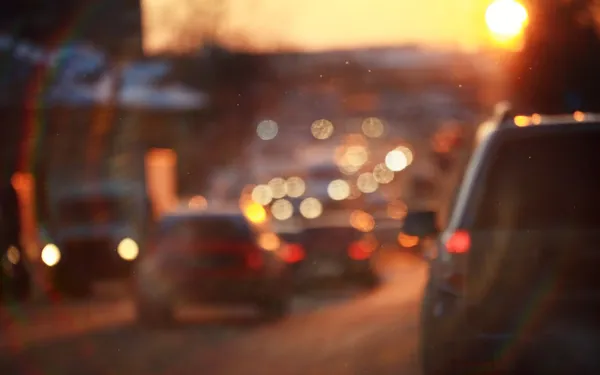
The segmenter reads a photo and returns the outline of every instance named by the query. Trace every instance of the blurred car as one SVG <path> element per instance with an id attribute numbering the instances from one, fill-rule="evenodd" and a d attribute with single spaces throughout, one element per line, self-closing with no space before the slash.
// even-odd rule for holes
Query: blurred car
<path id="1" fill-rule="evenodd" d="M 308 287 L 330 280 L 352 282 L 372 288 L 379 285 L 379 278 L 372 265 L 372 257 L 378 246 L 374 238 L 365 234 L 350 226 L 320 226 L 304 228 L 299 241 L 301 253 L 298 260 L 291 265 L 291 270 L 295 283 L 299 288 Z"/>
<path id="2" fill-rule="evenodd" d="M 145 241 L 153 220 L 150 202 L 142 184 L 119 181 L 111 181 L 78 186 L 68 186 L 55 193 L 49 203 L 51 213 L 46 226 L 40 226 L 40 236 L 43 244 L 40 256 L 55 290 L 66 296 L 74 298 L 86 298 L 92 294 L 94 282 L 109 280 L 121 280 L 129 278 L 140 253 L 145 251 Z"/>
<path id="3" fill-rule="evenodd" d="M 180 302 L 203 302 L 221 304 L 248 304 L 256 306 L 266 318 L 275 319 L 284 317 L 289 312 L 290 290 L 285 261 L 281 258 L 282 243 L 274 233 L 256 231 L 241 213 L 214 213 L 203 211 L 190 211 L 169 214 L 163 217 L 158 224 L 148 252 L 142 255 L 137 269 L 135 285 L 138 317 L 141 323 L 152 325 L 168 323 L 173 317 L 174 309 Z"/>
<path id="4" fill-rule="evenodd" d="M 12 184 L 8 184 L 0 194 L 0 301 L 10 302 L 26 300 L 30 295 L 31 291 L 31 276 L 24 251 L 20 240 L 21 230 L 18 195 Z"/>
<path id="5" fill-rule="evenodd" d="M 441 216 L 431 212 L 408 212 L 403 229 L 407 234 L 423 237 L 437 237 L 435 244 L 425 250 L 431 261 L 429 278 L 426 284 L 421 313 L 421 361 L 424 375 L 475 373 L 476 366 L 483 373 L 498 373 L 515 370 L 516 363 L 526 355 L 526 349 L 548 344 L 560 356 L 585 347 L 591 347 L 594 337 L 600 337 L 597 320 L 600 310 L 600 251 L 600 194 L 600 124 L 597 117 L 578 114 L 564 117 L 537 117 L 529 123 L 519 116 L 490 132 L 476 148 L 456 196 L 447 215 Z M 581 337 L 581 347 L 572 348 L 568 335 L 579 330 L 588 331 L 588 337 Z M 567 336 L 547 335 L 557 327 L 566 327 Z M 497 354 L 512 347 L 511 356 L 499 360 Z M 554 337 L 552 342 L 546 342 L 542 337 Z"/>

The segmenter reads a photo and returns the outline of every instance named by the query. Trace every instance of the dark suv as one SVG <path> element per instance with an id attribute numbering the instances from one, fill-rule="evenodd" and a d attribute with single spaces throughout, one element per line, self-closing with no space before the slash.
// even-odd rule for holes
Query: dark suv
<path id="1" fill-rule="evenodd" d="M 523 118 L 507 120 L 480 143 L 474 153 L 448 215 L 441 217 L 431 212 L 410 212 L 406 219 L 403 232 L 422 237 L 437 236 L 436 245 L 426 250 L 430 258 L 430 272 L 422 303 L 421 358 L 425 375 L 501 372 L 528 366 L 524 373 L 543 373 L 542 366 L 549 366 L 560 373 L 560 366 L 567 366 L 566 373 L 587 373 L 589 367 L 599 369 L 598 356 L 584 354 L 599 341 L 600 332 L 600 125 L 592 116 L 545 118 L 538 116 L 531 122 Z"/>

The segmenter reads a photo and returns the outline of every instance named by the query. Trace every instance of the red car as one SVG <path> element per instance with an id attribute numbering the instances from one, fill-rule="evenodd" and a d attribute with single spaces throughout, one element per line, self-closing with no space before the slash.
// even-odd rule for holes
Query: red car
<path id="1" fill-rule="evenodd" d="M 257 307 L 260 312 L 270 319 L 282 318 L 288 311 L 291 294 L 284 245 L 274 233 L 258 233 L 242 214 L 194 212 L 188 212 L 167 215 L 160 221 L 148 252 L 142 255 L 136 273 L 136 296 L 138 317 L 141 323 L 152 325 L 169 322 L 173 317 L 174 308 L 182 301 L 222 304 L 249 304 Z"/>

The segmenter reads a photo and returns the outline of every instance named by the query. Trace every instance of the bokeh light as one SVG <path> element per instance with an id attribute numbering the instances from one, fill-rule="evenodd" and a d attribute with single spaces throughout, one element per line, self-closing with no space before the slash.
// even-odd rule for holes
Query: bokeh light
<path id="1" fill-rule="evenodd" d="M 8 251 L 7 249 L 6 257 L 9 262 L 15 265 L 19 263 L 21 259 L 21 255 L 19 250 L 14 246 L 9 246 Z"/>
<path id="2" fill-rule="evenodd" d="M 381 137 L 384 133 L 384 127 L 383 123 L 380 119 L 373 117 L 365 119 L 362 123 L 361 128 L 363 133 L 368 137 L 373 138 L 377 138 Z"/>
<path id="3" fill-rule="evenodd" d="M 42 249 L 41 256 L 42 260 L 47 266 L 52 267 L 59 263 L 61 259 L 61 254 L 59 249 L 56 245 L 52 244 L 48 244 Z"/>
<path id="4" fill-rule="evenodd" d="M 357 186 L 360 191 L 364 193 L 371 193 L 375 192 L 378 188 L 379 185 L 372 173 L 365 172 L 367 173 L 363 173 L 358 177 L 357 182 Z"/>
<path id="5" fill-rule="evenodd" d="M 275 121 L 271 120 L 263 120 L 258 124 L 257 129 L 257 133 L 259 137 L 263 140 L 272 140 L 277 136 L 278 132 L 278 125 Z"/>
<path id="6" fill-rule="evenodd" d="M 514 122 L 516 126 L 521 127 L 525 127 L 530 125 L 531 121 L 531 119 L 527 116 L 520 115 L 514 117 Z"/>
<path id="7" fill-rule="evenodd" d="M 398 242 L 401 247 L 407 248 L 411 248 L 417 246 L 419 243 L 419 238 L 415 236 L 411 236 L 404 233 L 400 233 L 398 236 Z"/>
<path id="8" fill-rule="evenodd" d="M 261 204 L 255 202 L 251 202 L 243 207 L 243 212 L 246 217 L 251 223 L 256 224 L 260 224 L 264 223 L 267 219 L 267 213 Z"/>
<path id="9" fill-rule="evenodd" d="M 348 198 L 351 192 L 350 185 L 346 181 L 339 179 L 330 182 L 327 189 L 328 194 L 331 199 L 339 201 Z"/>
<path id="10" fill-rule="evenodd" d="M 274 202 L 271 206 L 271 212 L 274 218 L 281 220 L 286 220 L 292 217 L 294 211 L 292 203 L 287 200 L 283 199 L 279 199 Z"/>
<path id="11" fill-rule="evenodd" d="M 368 160 L 368 152 L 365 146 L 357 145 L 348 147 L 345 153 L 345 159 L 349 165 L 360 167 L 365 164 Z"/>
<path id="12" fill-rule="evenodd" d="M 334 131 L 334 127 L 331 121 L 325 119 L 321 119 L 313 122 L 311 126 L 311 133 L 316 139 L 323 140 L 327 139 L 331 137 Z"/>
<path id="13" fill-rule="evenodd" d="M 401 220 L 405 218 L 408 211 L 407 205 L 402 201 L 400 200 L 395 200 L 393 201 L 388 203 L 387 209 L 387 213 L 390 218 L 398 220 Z"/>
<path id="14" fill-rule="evenodd" d="M 117 248 L 117 252 L 122 259 L 130 261 L 136 259 L 139 254 L 139 247 L 137 243 L 133 239 L 129 238 L 124 238 L 119 244 Z"/>
<path id="15" fill-rule="evenodd" d="M 409 165 L 407 157 L 404 152 L 398 149 L 396 149 L 391 151 L 386 155 L 385 160 L 385 164 L 391 171 L 398 172 L 403 170 Z"/>
<path id="16" fill-rule="evenodd" d="M 306 185 L 303 179 L 299 177 L 291 177 L 286 180 L 286 189 L 288 197 L 297 198 L 301 196 L 305 193 L 306 189 Z"/>
<path id="17" fill-rule="evenodd" d="M 287 193 L 286 182 L 283 178 L 278 177 L 271 179 L 268 183 L 268 187 L 270 188 L 273 198 L 278 199 L 285 197 Z"/>
<path id="18" fill-rule="evenodd" d="M 275 251 L 280 248 L 281 242 L 278 236 L 274 233 L 270 232 L 265 232 L 267 233 L 261 233 L 259 236 L 258 243 L 260 247 L 268 251 Z"/>
<path id="19" fill-rule="evenodd" d="M 342 164 L 338 166 L 340 167 L 339 168 L 342 173 L 346 175 L 352 175 L 356 173 L 360 170 L 360 166 L 355 166 L 348 164 Z"/>
<path id="20" fill-rule="evenodd" d="M 208 205 L 206 198 L 200 195 L 192 197 L 188 203 L 188 207 L 191 209 L 200 210 L 206 209 Z"/>
<path id="21" fill-rule="evenodd" d="M 252 194 L 251 196 L 253 201 L 264 206 L 270 204 L 273 199 L 272 189 L 267 185 L 262 184 L 257 186 L 252 190 Z"/>
<path id="22" fill-rule="evenodd" d="M 385 164 L 381 163 L 374 167 L 373 174 L 374 177 L 376 181 L 380 184 L 387 184 L 393 181 L 394 177 L 394 172 L 389 169 Z"/>
<path id="23" fill-rule="evenodd" d="M 334 158 L 341 172 L 347 175 L 355 174 L 369 159 L 369 153 L 365 145 L 355 144 L 357 145 L 343 146 L 337 147 L 334 154 Z"/>
<path id="24" fill-rule="evenodd" d="M 401 152 L 405 155 L 407 162 L 408 165 L 411 165 L 413 163 L 414 155 L 412 151 L 409 147 L 405 145 L 401 145 L 401 146 L 396 147 L 396 151 L 397 150 Z"/>
<path id="25" fill-rule="evenodd" d="M 300 204 L 299 208 L 301 215 L 308 219 L 313 219 L 317 218 L 322 214 L 323 210 L 322 204 L 317 198 L 310 197 L 303 200 Z"/>
<path id="26" fill-rule="evenodd" d="M 363 232 L 369 232 L 373 230 L 375 226 L 375 222 L 372 216 L 366 212 L 360 210 L 356 210 L 351 213 L 350 218 L 350 224 L 356 229 Z"/>

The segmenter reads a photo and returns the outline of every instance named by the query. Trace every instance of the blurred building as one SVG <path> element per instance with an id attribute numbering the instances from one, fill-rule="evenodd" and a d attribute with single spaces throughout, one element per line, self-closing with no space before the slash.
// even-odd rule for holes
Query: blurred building
<path id="1" fill-rule="evenodd" d="M 386 152 L 401 143 L 411 144 L 418 157 L 409 172 L 415 175 L 415 183 L 411 185 L 415 196 L 424 195 L 436 196 L 436 191 L 430 188 L 438 177 L 438 164 L 431 140 L 439 130 L 453 123 L 475 128 L 496 101 L 496 94 L 497 64 L 487 55 L 433 51 L 412 47 L 400 47 L 309 53 L 272 54 L 267 56 L 272 72 L 272 80 L 260 82 L 257 88 L 261 103 L 267 103 L 268 107 L 260 108 L 259 120 L 270 120 L 278 124 L 278 134 L 274 139 L 265 141 L 255 135 L 248 143 L 244 164 L 261 171 L 260 183 L 272 177 L 295 174 L 295 170 L 306 168 L 312 163 L 332 163 L 334 149 L 344 135 L 361 132 L 361 124 L 368 117 L 378 118 L 386 127 L 385 134 L 374 149 L 383 152 L 377 159 L 383 159 Z M 335 129 L 330 142 L 316 141 L 310 132 L 311 124 L 321 118 L 331 122 Z"/>

